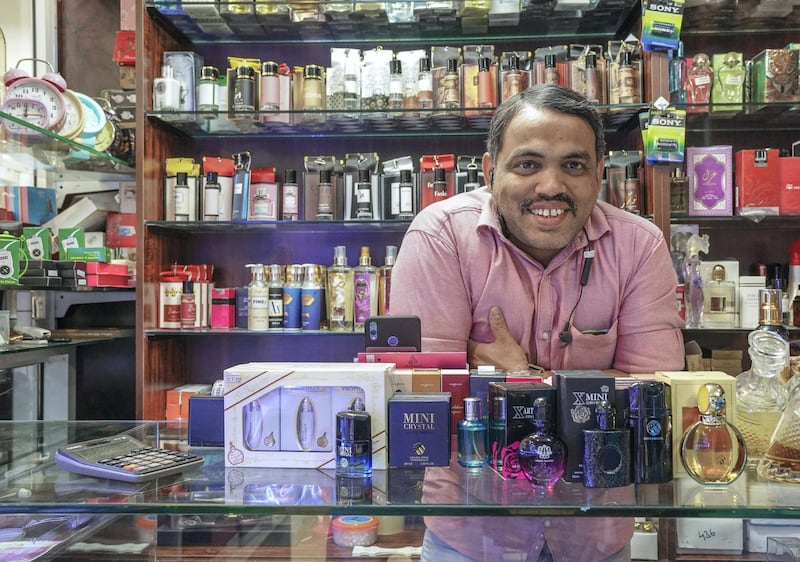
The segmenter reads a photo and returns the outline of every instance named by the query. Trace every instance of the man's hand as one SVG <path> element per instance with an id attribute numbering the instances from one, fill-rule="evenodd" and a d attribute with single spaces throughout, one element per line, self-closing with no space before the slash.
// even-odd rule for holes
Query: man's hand
<path id="1" fill-rule="evenodd" d="M 489 322 L 495 341 L 491 343 L 482 343 L 472 340 L 468 340 L 468 361 L 471 368 L 476 368 L 480 365 L 492 365 L 497 368 L 509 371 L 520 371 L 528 369 L 528 359 L 522 348 L 514 339 L 510 333 L 502 311 L 498 306 L 490 307 L 489 316 Z"/>

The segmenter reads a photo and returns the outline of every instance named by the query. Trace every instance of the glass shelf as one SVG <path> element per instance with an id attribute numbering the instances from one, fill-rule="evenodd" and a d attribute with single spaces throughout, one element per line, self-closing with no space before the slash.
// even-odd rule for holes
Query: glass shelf
<path id="1" fill-rule="evenodd" d="M 638 16 L 639 1 L 635 0 L 599 0 L 593 10 L 557 10 L 554 2 L 531 1 L 520 14 L 479 14 L 462 17 L 455 7 L 461 2 L 453 2 L 454 9 L 417 7 L 412 22 L 389 22 L 393 4 L 400 4 L 401 0 L 378 3 L 386 10 L 357 11 L 347 2 L 301 0 L 290 3 L 258 0 L 254 2 L 193 2 L 190 7 L 173 0 L 157 0 L 144 3 L 151 16 L 195 44 L 244 42 L 266 44 L 279 44 L 301 39 L 306 43 L 322 42 L 373 43 L 380 41 L 437 44 L 464 40 L 471 37 L 482 41 L 501 40 L 505 42 L 540 37 L 574 43 L 584 37 L 613 39 L 620 29 L 629 28 Z M 233 13 L 231 6 L 244 8 L 242 13 Z"/>
<path id="2" fill-rule="evenodd" d="M 241 328 L 199 328 L 197 329 L 153 329 L 145 331 L 145 336 L 149 338 L 174 337 L 230 336 L 283 337 L 311 336 L 338 337 L 356 337 L 363 340 L 364 335 L 364 331 L 337 332 L 325 330 L 295 330 L 297 331 L 283 330 L 254 331 Z"/>
<path id="3" fill-rule="evenodd" d="M 63 179 L 79 179 L 89 173 L 96 179 L 109 181 L 123 177 L 129 178 L 136 170 L 126 162 L 103 152 L 99 152 L 80 143 L 55 134 L 51 131 L 37 127 L 4 112 L 0 112 L 0 167 L 23 173 L 39 171 L 58 174 Z M 2 125 L 3 120 L 9 120 L 35 131 L 37 135 L 29 140 L 13 137 Z"/>
<path id="4" fill-rule="evenodd" d="M 404 136 L 415 137 L 429 134 L 433 129 L 437 137 L 454 136 L 462 137 L 466 135 L 485 136 L 491 119 L 490 114 L 468 115 L 463 113 L 478 110 L 462 109 L 450 110 L 435 109 L 431 110 L 402 110 L 390 113 L 369 111 L 321 111 L 255 112 L 252 117 L 242 117 L 228 118 L 225 112 L 146 112 L 150 121 L 191 137 L 225 137 L 284 136 L 296 138 L 333 137 L 379 137 L 396 138 Z M 637 117 L 640 112 L 649 108 L 648 104 L 598 105 L 607 131 L 613 131 L 628 127 Z M 290 124 L 266 119 L 277 116 L 294 123 Z"/>
<path id="5" fill-rule="evenodd" d="M 371 481 L 372 503 L 342 505 L 337 497 L 338 485 L 333 471 L 311 469 L 225 468 L 224 448 L 191 448 L 206 459 L 204 466 L 179 475 L 138 485 L 74 475 L 61 470 L 52 460 L 57 449 L 65 444 L 127 432 L 145 442 L 165 447 L 186 449 L 183 425 L 160 422 L 78 421 L 74 422 L 0 422 L 0 450 L 14 451 L 3 459 L 3 477 L 0 481 L 0 514 L 57 512 L 79 514 L 254 514 L 324 515 L 343 514 L 427 516 L 450 516 L 645 517 L 797 518 L 800 504 L 800 486 L 761 479 L 750 469 L 731 485 L 723 487 L 703 486 L 685 477 L 663 484 L 631 485 L 623 488 L 589 489 L 578 483 L 557 482 L 551 493 L 535 492 L 527 481 L 502 478 L 488 467 L 477 471 L 462 468 L 453 459 L 449 467 L 374 470 Z M 311 486 L 320 492 L 306 496 L 282 493 L 280 504 L 268 493 L 278 487 L 285 491 Z M 176 495 L 175 490 L 205 490 L 210 493 Z M 21 486 L 31 493 L 25 495 L 17 493 Z M 292 498 L 313 497 L 313 503 Z"/>
<path id="6" fill-rule="evenodd" d="M 703 5 L 685 6 L 681 34 L 685 37 L 707 35 L 719 35 L 763 33 L 773 33 L 778 30 L 785 31 L 800 31 L 800 6 L 788 7 L 784 11 L 767 13 L 757 2 L 742 2 L 738 0 L 714 0 Z"/>
<path id="7" fill-rule="evenodd" d="M 382 231 L 403 233 L 408 227 L 411 221 L 348 221 L 336 220 L 334 221 L 262 221 L 222 222 L 200 221 L 185 222 L 165 221 L 146 221 L 145 226 L 150 232 L 181 233 L 210 233 L 217 232 L 227 234 L 239 232 L 244 233 L 256 231 L 278 231 L 282 233 L 296 232 L 305 235 L 317 233 L 341 233 L 343 228 L 361 231 Z"/>
<path id="8" fill-rule="evenodd" d="M 14 343 L 7 345 L 0 345 L 0 362 L 2 357 L 8 355 L 32 353 L 43 350 L 50 352 L 54 350 L 66 350 L 76 347 L 106 343 L 134 336 L 134 330 L 119 331 L 117 335 L 105 337 L 88 337 L 60 338 L 71 340 L 67 341 L 29 340 L 24 343 Z"/>
<path id="9" fill-rule="evenodd" d="M 710 131 L 726 131 L 735 132 L 762 131 L 766 130 L 773 131 L 785 130 L 795 132 L 800 126 L 800 104 L 796 102 L 767 103 L 760 102 L 741 104 L 706 104 L 678 105 L 676 107 L 687 110 L 686 128 L 687 132 L 706 133 Z"/>
<path id="10" fill-rule="evenodd" d="M 765 215 L 745 216 L 735 215 L 733 216 L 693 216 L 671 217 L 671 224 L 697 224 L 703 227 L 712 227 L 716 230 L 723 230 L 727 229 L 739 231 L 744 230 L 762 230 L 765 226 L 771 229 L 788 230 L 796 230 L 800 224 L 800 215 Z"/>

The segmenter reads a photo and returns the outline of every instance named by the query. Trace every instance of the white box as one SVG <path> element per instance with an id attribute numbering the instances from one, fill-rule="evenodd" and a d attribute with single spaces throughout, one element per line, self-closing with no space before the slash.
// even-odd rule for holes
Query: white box
<path id="1" fill-rule="evenodd" d="M 224 371 L 224 386 L 225 462 L 228 467 L 293 468 L 335 468 L 335 413 L 347 408 L 356 396 L 362 398 L 371 417 L 373 448 L 373 469 L 387 468 L 387 442 L 386 411 L 388 399 L 392 392 L 392 371 L 395 364 L 377 363 L 267 363 L 253 362 L 230 367 Z"/>
<path id="2" fill-rule="evenodd" d="M 737 308 L 739 315 L 739 326 L 742 328 L 753 329 L 758 326 L 760 305 L 759 300 L 759 293 L 760 289 L 766 288 L 766 276 L 740 276 L 739 281 Z"/>
<path id="3" fill-rule="evenodd" d="M 800 523 L 792 524 L 792 520 L 786 519 L 753 519 L 745 521 L 745 548 L 747 552 L 763 553 L 767 552 L 767 537 L 796 537 L 800 536 Z"/>
<path id="4" fill-rule="evenodd" d="M 631 559 L 636 560 L 658 560 L 658 534 L 654 529 L 652 532 L 636 531 L 635 529 L 631 542 Z"/>

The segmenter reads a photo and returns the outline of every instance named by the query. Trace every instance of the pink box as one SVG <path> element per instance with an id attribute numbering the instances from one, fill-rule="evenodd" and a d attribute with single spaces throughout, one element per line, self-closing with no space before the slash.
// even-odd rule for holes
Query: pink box
<path id="1" fill-rule="evenodd" d="M 737 151 L 735 157 L 735 184 L 736 202 L 735 209 L 737 215 L 760 214 L 766 214 L 777 215 L 779 211 L 780 197 L 779 182 L 780 170 L 779 157 L 781 152 L 777 149 L 747 149 Z"/>
<path id="2" fill-rule="evenodd" d="M 466 352 L 358 352 L 357 357 L 357 363 L 394 363 L 396 368 L 429 368 L 452 369 L 462 369 L 466 367 L 467 363 Z"/>
<path id="3" fill-rule="evenodd" d="M 728 145 L 703 147 L 688 147 L 686 151 L 686 165 L 689 184 L 690 196 L 688 214 L 692 216 L 733 216 L 733 159 L 732 146 Z"/>
<path id="4" fill-rule="evenodd" d="M 779 189 L 780 215 L 800 215 L 800 157 L 785 157 L 779 159 Z"/>
<path id="5" fill-rule="evenodd" d="M 234 328 L 236 324 L 236 292 L 235 288 L 211 288 L 211 328 Z"/>

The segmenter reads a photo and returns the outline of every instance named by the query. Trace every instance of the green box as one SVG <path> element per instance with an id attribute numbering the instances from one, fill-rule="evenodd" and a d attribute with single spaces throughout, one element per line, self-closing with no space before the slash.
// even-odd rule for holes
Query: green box
<path id="1" fill-rule="evenodd" d="M 61 259 L 64 259 L 70 249 L 84 248 L 85 244 L 85 234 L 83 228 L 59 228 L 58 233 L 59 255 Z"/>
<path id="2" fill-rule="evenodd" d="M 112 254 L 109 248 L 101 247 L 103 248 L 70 248 L 66 250 L 66 255 L 63 259 L 79 261 L 111 262 Z"/>
<path id="3" fill-rule="evenodd" d="M 23 227 L 23 236 L 24 242 L 23 247 L 23 251 L 27 258 L 33 260 L 46 260 L 51 258 L 51 241 L 52 233 L 48 227 Z"/>

